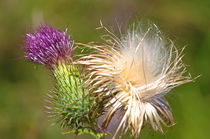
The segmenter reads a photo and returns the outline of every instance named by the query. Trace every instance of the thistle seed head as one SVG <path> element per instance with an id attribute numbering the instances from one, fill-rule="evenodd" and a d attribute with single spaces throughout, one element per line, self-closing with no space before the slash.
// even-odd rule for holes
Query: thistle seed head
<path id="1" fill-rule="evenodd" d="M 27 33 L 25 36 L 25 52 L 26 58 L 33 62 L 45 65 L 46 66 L 50 69 L 53 65 L 58 63 L 58 61 L 63 60 L 70 59 L 72 54 L 72 46 L 70 40 L 70 36 L 67 35 L 67 29 L 64 33 L 60 30 L 56 29 L 49 25 L 41 25 L 32 33 Z"/>
<path id="2" fill-rule="evenodd" d="M 111 119 L 117 110 L 121 110 L 120 118 L 121 120 L 119 125 L 113 138 L 120 129 L 122 129 L 122 134 L 126 133 L 129 130 L 133 136 L 138 137 L 144 124 L 149 123 L 155 131 L 159 130 L 164 135 L 161 124 L 168 126 L 174 126 L 173 117 L 170 106 L 164 97 L 171 89 L 184 83 L 192 81 L 190 75 L 185 76 L 183 75 L 186 71 L 185 66 L 182 61 L 182 53 L 183 49 L 179 52 L 172 42 L 168 43 L 165 39 L 161 37 L 161 33 L 155 25 L 150 26 L 146 31 L 143 31 L 140 26 L 135 29 L 130 30 L 120 38 L 117 37 L 105 27 L 101 23 L 101 28 L 106 29 L 107 34 L 103 36 L 105 43 L 101 44 L 77 44 L 96 50 L 92 53 L 81 57 L 78 62 L 87 66 L 88 71 L 86 83 L 92 86 L 91 91 L 98 98 L 97 100 L 107 102 L 103 103 L 96 102 L 96 104 L 103 104 L 104 110 L 108 109 L 105 120 L 102 125 L 102 129 L 107 128 Z"/>

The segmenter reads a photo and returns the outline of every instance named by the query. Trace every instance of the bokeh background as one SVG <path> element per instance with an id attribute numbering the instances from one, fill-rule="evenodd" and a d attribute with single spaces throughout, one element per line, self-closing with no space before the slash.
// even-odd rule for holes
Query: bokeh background
<path id="1" fill-rule="evenodd" d="M 116 22 L 123 26 L 128 24 L 135 20 L 149 20 L 157 24 L 167 37 L 174 41 L 178 49 L 186 45 L 184 61 L 188 66 L 188 70 L 193 77 L 201 75 L 195 82 L 183 85 L 171 91 L 167 98 L 172 107 L 176 125 L 170 129 L 165 129 L 166 133 L 165 138 L 172 139 L 210 139 L 210 55 L 210 0 L 178 0 L 174 1 L 160 0 L 61 0 L 57 1 L 47 0 L 0 0 L 0 139 L 74 139 L 75 135 L 62 135 L 62 130 L 56 125 L 52 126 L 48 119 L 44 109 L 46 94 L 53 86 L 53 81 L 48 71 L 42 66 L 32 64 L 24 59 L 24 53 L 22 48 L 24 44 L 24 33 L 28 32 L 41 23 L 47 23 L 64 30 L 67 26 L 71 34 L 75 41 L 86 43 L 92 41 L 100 41 L 99 33 L 95 28 L 99 26 L 99 22 L 101 19 L 106 26 L 115 28 Z M 154 133 L 152 129 L 148 128 L 143 130 L 141 138 L 156 139 L 163 138 L 160 133 Z M 88 139 L 94 138 L 87 135 L 78 136 L 79 139 Z M 127 134 L 124 139 L 130 138 Z"/>

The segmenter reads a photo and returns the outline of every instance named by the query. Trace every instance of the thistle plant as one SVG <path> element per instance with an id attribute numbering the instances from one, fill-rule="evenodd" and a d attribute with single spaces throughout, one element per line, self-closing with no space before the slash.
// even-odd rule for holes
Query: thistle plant
<path id="1" fill-rule="evenodd" d="M 55 86 L 52 92 L 48 94 L 49 101 L 51 104 L 47 107 L 51 117 L 64 128 L 72 129 L 68 133 L 74 133 L 79 134 L 84 133 L 88 133 L 98 138 L 102 137 L 104 134 L 99 133 L 96 123 L 97 113 L 91 112 L 94 101 L 94 97 L 88 93 L 88 89 L 83 86 L 83 76 L 81 71 L 78 65 L 74 62 L 73 47 L 73 43 L 70 39 L 70 36 L 67 35 L 67 30 L 63 32 L 48 25 L 40 25 L 34 32 L 26 34 L 25 49 L 25 54 L 27 59 L 33 62 L 46 66 L 52 73 L 54 77 L 55 81 Z"/>
<path id="2" fill-rule="evenodd" d="M 175 87 L 188 82 L 192 81 L 192 80 L 190 75 L 185 75 L 186 69 L 182 61 L 183 54 L 182 56 L 183 49 L 179 52 L 172 42 L 163 38 L 161 33 L 156 25 L 150 25 L 145 32 L 138 23 L 137 27 L 133 26 L 125 34 L 120 37 L 118 37 L 101 24 L 101 28 L 105 30 L 108 33 L 102 36 L 104 43 L 77 44 L 94 50 L 92 53 L 85 55 L 79 59 L 78 63 L 86 65 L 88 74 L 86 80 L 87 85 L 91 86 L 90 93 L 95 95 L 96 100 L 106 112 L 106 116 L 102 125 L 102 129 L 106 130 L 109 125 L 112 118 L 118 110 L 120 112 L 119 116 L 120 122 L 113 137 L 114 139 L 120 130 L 123 136 L 128 130 L 134 137 L 138 138 L 143 127 L 149 122 L 154 131 L 159 131 L 163 134 L 162 124 L 168 127 L 174 126 L 172 111 L 165 97 L 168 92 Z M 106 103 L 99 103 L 102 101 Z"/>
<path id="3" fill-rule="evenodd" d="M 108 133 L 107 129 L 113 116 L 119 116 L 119 124 L 113 136 L 114 139 L 120 130 L 123 136 L 128 130 L 132 136 L 138 138 L 143 127 L 149 123 L 155 131 L 159 131 L 164 135 L 162 125 L 169 127 L 174 125 L 172 110 L 164 96 L 175 87 L 193 80 L 190 75 L 186 75 L 186 68 L 182 60 L 183 55 L 182 53 L 184 49 L 178 50 L 174 45 L 172 41 L 166 41 L 156 25 L 151 25 L 144 31 L 138 23 L 137 27 L 133 26 L 124 34 L 118 37 L 101 24 L 101 28 L 105 30 L 106 34 L 102 36 L 104 43 L 91 43 L 87 44 L 79 43 L 74 43 L 67 34 L 67 30 L 63 32 L 48 25 L 40 25 L 34 32 L 26 34 L 25 49 L 25 54 L 27 59 L 35 63 L 42 64 L 50 70 L 55 80 L 55 88 L 48 94 L 49 102 L 51 103 L 48 107 L 50 115 L 61 127 L 70 129 L 69 133 L 74 133 L 78 134 L 87 133 L 92 135 L 97 138 L 101 138 Z M 72 51 L 80 46 L 91 50 L 91 52 L 86 54 L 76 55 Z M 104 114 L 105 116 L 103 123 L 99 126 L 97 119 Z M 72 47 L 76 44 L 78 47 Z"/>

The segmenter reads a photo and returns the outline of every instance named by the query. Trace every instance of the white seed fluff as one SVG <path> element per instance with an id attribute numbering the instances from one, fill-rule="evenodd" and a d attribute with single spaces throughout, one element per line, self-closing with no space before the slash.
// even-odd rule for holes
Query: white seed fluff
<path id="1" fill-rule="evenodd" d="M 88 77 L 87 84 L 92 86 L 92 93 L 95 93 L 99 100 L 108 100 L 104 106 L 104 110 L 108 110 L 103 124 L 103 128 L 107 128 L 111 119 L 117 110 L 121 110 L 120 119 L 120 123 L 113 138 L 121 128 L 123 134 L 130 130 L 133 136 L 138 137 L 144 124 L 149 123 L 155 131 L 159 130 L 164 135 L 161 124 L 168 126 L 174 126 L 173 118 L 170 106 L 164 97 L 172 88 L 192 80 L 190 76 L 182 76 L 186 71 L 181 59 L 182 59 L 182 49 L 180 53 L 171 41 L 169 45 L 169 42 L 162 38 L 160 32 L 155 25 L 150 26 L 146 31 L 142 31 L 140 25 L 135 29 L 130 30 L 120 38 L 117 37 L 101 24 L 101 28 L 103 28 L 109 33 L 104 36 L 105 43 L 101 44 L 93 44 L 87 45 L 83 44 L 79 44 L 95 50 L 93 53 L 83 56 L 78 62 L 78 63 L 86 65 L 89 72 Z"/>

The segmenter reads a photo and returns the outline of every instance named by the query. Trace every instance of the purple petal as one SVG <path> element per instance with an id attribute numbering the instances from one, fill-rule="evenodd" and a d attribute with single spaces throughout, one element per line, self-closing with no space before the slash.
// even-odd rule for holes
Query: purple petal
<path id="1" fill-rule="evenodd" d="M 35 62 L 41 64 L 42 64 L 48 67 L 52 67 L 52 65 L 57 63 L 58 61 L 63 59 L 65 60 L 72 56 L 72 46 L 70 40 L 70 38 L 66 33 L 56 29 L 49 25 L 41 25 L 32 33 L 27 33 L 25 36 L 26 39 L 25 42 L 26 58 L 33 62 Z"/>

